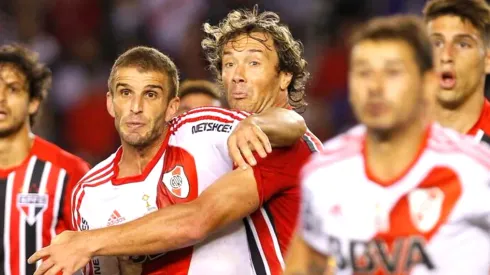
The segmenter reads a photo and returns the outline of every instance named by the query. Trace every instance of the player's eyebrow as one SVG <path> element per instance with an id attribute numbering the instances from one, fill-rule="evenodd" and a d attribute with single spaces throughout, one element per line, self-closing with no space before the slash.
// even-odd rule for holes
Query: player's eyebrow
<path id="1" fill-rule="evenodd" d="M 263 50 L 256 48 L 251 48 L 253 49 L 248 49 L 247 52 L 252 53 L 260 53 L 265 54 Z M 226 50 L 223 52 L 223 56 L 226 55 L 232 55 L 232 52 L 228 50 Z"/>
<path id="2" fill-rule="evenodd" d="M 477 42 L 477 38 L 474 34 L 470 34 L 462 33 L 461 34 L 457 34 L 453 37 L 460 39 L 469 39 L 475 42 Z M 430 37 L 439 38 L 443 38 L 444 40 L 444 35 L 443 35 L 440 33 L 434 33 L 430 35 Z"/>
<path id="3" fill-rule="evenodd" d="M 115 88 L 117 89 L 117 88 L 121 86 L 121 87 L 126 88 L 131 88 L 131 85 L 124 83 L 117 83 Z"/>
<path id="4" fill-rule="evenodd" d="M 264 51 L 260 49 L 254 48 L 250 49 L 249 48 L 248 52 L 253 53 L 264 53 Z"/>
<path id="5" fill-rule="evenodd" d="M 352 60 L 352 65 L 359 66 L 367 66 L 369 65 L 367 61 L 363 59 L 354 59 L 356 60 Z"/>
<path id="6" fill-rule="evenodd" d="M 386 61 L 385 64 L 389 66 L 404 66 L 404 64 L 402 60 L 400 59 L 390 59 Z"/>
<path id="7" fill-rule="evenodd" d="M 159 89 L 163 91 L 164 90 L 162 86 L 158 85 L 150 84 L 151 85 L 146 85 L 145 87 L 146 89 L 150 88 L 155 89 Z"/>

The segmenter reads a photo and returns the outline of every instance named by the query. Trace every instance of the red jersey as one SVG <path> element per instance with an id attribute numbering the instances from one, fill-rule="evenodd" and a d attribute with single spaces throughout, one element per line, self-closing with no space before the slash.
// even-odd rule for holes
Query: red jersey
<path id="1" fill-rule="evenodd" d="M 480 116 L 478 120 L 475 124 L 467 133 L 468 135 L 475 136 L 475 138 L 479 141 L 483 141 L 490 144 L 490 102 L 487 100 L 485 100 L 483 108 Z"/>
<path id="2" fill-rule="evenodd" d="M 0 203 L 4 206 L 0 214 L 1 232 L 3 237 L 0 241 L 0 264 L 1 262 L 0 274 L 11 275 L 29 275 L 34 273 L 36 265 L 27 265 L 27 258 L 41 248 L 49 245 L 53 237 L 65 230 L 71 229 L 70 195 L 73 187 L 88 170 L 88 165 L 81 159 L 64 151 L 58 147 L 36 136 L 31 151 L 21 165 L 7 170 L 0 169 Z"/>
<path id="3" fill-rule="evenodd" d="M 257 184 L 261 205 L 259 209 L 244 220 L 253 267 L 257 275 L 268 274 L 282 274 L 284 267 L 283 255 L 285 255 L 295 229 L 298 218 L 300 199 L 299 173 L 301 168 L 313 152 L 321 151 L 322 144 L 314 135 L 309 132 L 290 149 L 276 149 L 274 154 L 265 159 L 254 168 L 254 173 Z"/>

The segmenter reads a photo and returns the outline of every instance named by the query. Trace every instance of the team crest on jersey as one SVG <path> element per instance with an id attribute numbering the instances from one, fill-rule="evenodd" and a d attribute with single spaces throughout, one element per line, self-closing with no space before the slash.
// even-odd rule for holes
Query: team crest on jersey
<path id="1" fill-rule="evenodd" d="M 441 189 L 437 187 L 432 188 L 416 189 L 412 191 L 408 194 L 408 198 L 411 217 L 413 224 L 423 233 L 430 231 L 436 225 L 440 218 L 442 209 L 442 205 L 444 200 L 444 193 Z"/>
<path id="2" fill-rule="evenodd" d="M 163 182 L 168 190 L 175 196 L 179 198 L 187 198 L 190 190 L 189 183 L 187 178 L 185 174 L 184 168 L 182 166 L 178 165 L 168 172 L 163 175 Z"/>
<path id="3" fill-rule="evenodd" d="M 17 208 L 26 216 L 26 220 L 29 225 L 34 225 L 39 217 L 42 217 L 42 213 L 47 209 L 49 199 L 47 194 L 27 193 L 17 194 Z"/>

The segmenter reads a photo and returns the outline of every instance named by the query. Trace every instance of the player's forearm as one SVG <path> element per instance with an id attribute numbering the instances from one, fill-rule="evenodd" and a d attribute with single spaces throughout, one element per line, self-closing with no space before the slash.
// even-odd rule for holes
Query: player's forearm
<path id="1" fill-rule="evenodd" d="M 289 249 L 288 254 L 286 265 L 286 269 L 284 275 L 334 275 L 334 270 L 328 267 L 329 258 L 322 255 L 315 251 L 305 243 L 301 236 L 296 236 L 293 240 L 291 244 Z"/>
<path id="2" fill-rule="evenodd" d="M 306 131 L 306 125 L 303 117 L 294 111 L 281 108 L 271 108 L 259 114 L 251 115 L 254 121 L 268 137 L 273 147 L 289 146 L 295 143 Z"/>
<path id="3" fill-rule="evenodd" d="M 207 212 L 196 216 L 196 213 L 200 213 L 197 208 L 197 204 L 188 203 L 184 204 L 173 205 L 159 210 L 146 216 L 128 223 L 116 226 L 86 232 L 92 236 L 90 237 L 93 254 L 98 256 L 121 255 L 141 255 L 161 253 L 189 246 L 194 244 L 201 240 L 203 234 L 199 225 L 202 224 L 202 220 L 207 219 Z"/>

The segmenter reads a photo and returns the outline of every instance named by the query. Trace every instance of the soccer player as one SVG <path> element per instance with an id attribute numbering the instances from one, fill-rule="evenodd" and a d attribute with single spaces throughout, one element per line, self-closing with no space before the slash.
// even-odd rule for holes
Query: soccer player
<path id="1" fill-rule="evenodd" d="M 303 200 L 302 217 L 297 236 L 290 250 L 286 274 L 324 274 L 328 256 L 336 257 L 337 274 L 428 274 L 453 275 L 461 274 L 488 275 L 490 262 L 490 187 L 489 183 L 490 149 L 484 144 L 475 143 L 471 138 L 424 119 L 424 93 L 434 85 L 433 56 L 430 40 L 423 23 L 414 17 L 395 16 L 370 20 L 354 37 L 349 70 L 350 99 L 355 115 L 362 124 L 326 143 L 324 153 L 318 154 L 307 163 L 302 172 Z"/>
<path id="2" fill-rule="evenodd" d="M 67 233 L 56 240 L 53 245 L 37 253 L 31 258 L 31 262 L 42 257 L 50 257 L 36 274 L 52 273 L 61 270 L 69 274 L 85 265 L 90 257 L 98 255 L 135 255 L 159 253 L 185 247 L 189 248 L 168 253 L 144 266 L 143 273 L 148 274 L 255 274 L 281 274 L 284 265 L 283 258 L 295 225 L 299 208 L 298 170 L 316 145 L 308 136 L 295 143 L 292 147 L 273 152 L 264 159 L 259 159 L 253 168 L 239 169 L 223 174 L 231 169 L 230 160 L 226 158 L 226 133 L 202 131 L 201 123 L 226 123 L 232 125 L 243 116 L 244 112 L 218 111 L 212 115 L 214 109 L 204 108 L 191 111 L 173 120 L 170 127 L 174 137 L 169 139 L 169 146 L 182 147 L 174 153 L 165 152 L 166 160 L 175 161 L 184 155 L 183 149 L 193 156 L 196 168 L 174 165 L 170 162 L 162 164 L 169 167 L 162 177 L 163 184 L 159 184 L 159 210 L 135 221 L 98 230 Z M 307 75 L 300 45 L 291 35 L 287 28 L 279 23 L 279 16 L 269 12 L 259 13 L 255 11 L 234 11 L 217 27 L 206 26 L 209 36 L 205 44 L 209 53 L 220 53 L 209 58 L 220 72 L 219 76 L 228 94 L 234 97 L 231 104 L 250 111 L 266 112 L 274 106 L 289 108 L 288 97 L 293 96 L 295 107 L 302 107 L 305 82 Z M 92 228 L 90 223 L 84 215 L 89 209 L 82 202 L 77 207 L 86 221 L 84 226 Z M 109 223 L 116 223 L 128 217 L 118 209 Z M 105 211 L 100 221 L 104 226 L 108 223 L 107 217 L 113 209 Z M 145 205 L 138 194 L 139 205 Z M 95 178 L 105 175 L 99 175 L 88 176 Z M 90 190 L 86 188 L 85 197 Z M 101 190 L 99 194 L 109 193 Z"/>
<path id="3" fill-rule="evenodd" d="M 50 88 L 51 80 L 51 71 L 38 61 L 37 54 L 19 45 L 2 45 L 0 49 L 0 202 L 2 206 L 0 213 L 1 234 L 0 243 L 0 253 L 1 275 L 34 274 L 36 266 L 27 264 L 27 257 L 37 250 L 49 244 L 54 237 L 63 231 L 71 228 L 70 195 L 73 187 L 88 170 L 88 166 L 85 162 L 31 133 L 31 127 L 41 104 Z"/>
<path id="4" fill-rule="evenodd" d="M 221 93 L 217 85 L 209 81 L 205 80 L 186 80 L 181 83 L 178 94 L 180 99 L 180 103 L 177 115 L 179 115 L 192 109 L 199 107 L 209 106 L 220 107 L 221 105 L 220 99 L 221 97 Z"/>
<path id="5" fill-rule="evenodd" d="M 435 51 L 435 65 L 439 78 L 439 88 L 436 94 L 436 101 L 432 111 L 435 120 L 443 126 L 455 129 L 459 132 L 474 136 L 476 140 L 490 143 L 490 103 L 484 98 L 485 75 L 490 72 L 490 53 L 489 49 L 490 35 L 490 7 L 484 0 L 434 0 L 428 1 L 424 9 L 424 14 L 428 29 Z"/>

